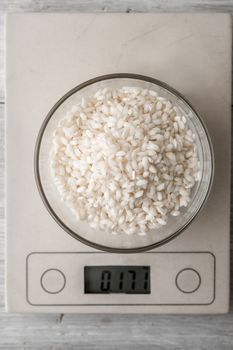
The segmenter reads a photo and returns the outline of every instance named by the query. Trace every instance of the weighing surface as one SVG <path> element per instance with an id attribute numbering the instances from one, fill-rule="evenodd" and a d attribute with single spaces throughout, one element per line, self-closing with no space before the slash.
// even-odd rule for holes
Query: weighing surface
<path id="1" fill-rule="evenodd" d="M 223 313 L 228 310 L 229 294 L 229 240 L 230 148 L 230 102 L 231 98 L 230 59 L 231 20 L 229 15 L 210 16 L 201 14 L 192 15 L 184 14 L 58 14 L 54 15 L 38 14 L 18 14 L 7 16 L 6 37 L 6 56 L 7 78 L 6 82 L 7 104 L 7 293 L 7 310 L 14 312 L 21 312 L 106 313 Z M 36 137 L 46 115 L 55 102 L 71 88 L 93 77 L 112 72 L 134 72 L 154 77 L 168 83 L 186 96 L 203 117 L 213 142 L 215 157 L 215 174 L 213 186 L 208 201 L 198 217 L 182 235 L 158 249 L 146 254 L 109 254 L 99 252 L 82 244 L 65 233 L 47 212 L 38 193 L 33 172 L 33 160 Z M 84 266 L 100 264 L 115 265 L 151 265 L 151 293 L 146 295 L 140 294 L 84 294 Z M 45 273 L 48 287 L 44 288 L 42 279 Z M 65 286 L 54 290 L 53 286 L 64 282 Z M 191 286 L 196 278 L 196 285 Z"/>
<path id="2" fill-rule="evenodd" d="M 220 339 L 225 339 L 226 341 L 223 346 L 224 348 L 229 348 L 229 349 L 231 348 L 226 346 L 230 345 L 228 341 L 227 343 L 227 333 L 229 328 L 228 327 L 231 323 L 229 318 L 228 316 L 224 318 L 221 318 L 223 317 L 217 319 L 215 318 L 213 319 L 199 318 L 201 317 L 197 318 L 193 319 L 189 317 L 187 317 L 183 320 L 189 320 L 193 322 L 190 322 L 194 325 L 198 323 L 199 325 L 198 327 L 197 325 L 195 326 L 199 331 L 201 335 L 203 335 L 207 336 L 208 342 L 208 344 L 206 344 L 207 348 L 211 341 L 211 333 L 211 329 L 214 329 L 214 324 L 216 324 L 216 329 L 218 329 L 218 325 L 220 326 L 221 323 L 221 330 L 223 326 L 223 325 L 221 321 L 219 320 L 224 320 L 225 328 L 224 327 L 225 335 Z M 176 330 L 179 330 L 179 327 L 182 325 L 181 320 L 182 319 L 176 318 L 174 320 L 174 318 L 166 316 L 167 317 L 161 317 L 158 319 L 160 324 L 161 323 L 168 322 L 168 323 L 171 327 L 173 323 L 172 320 L 173 319 L 177 325 L 178 329 Z M 195 339 L 191 334 L 193 332 L 190 332 L 190 335 L 189 339 L 190 339 L 186 347 L 187 348 L 195 348 Z M 154 342 L 157 344 L 165 344 L 164 342 L 166 338 L 166 337 L 161 336 L 163 337 L 161 338 L 158 333 L 157 337 L 157 341 Z M 126 320 L 125 316 L 124 318 L 120 317 L 121 318 L 115 316 L 115 320 L 113 324 L 113 327 L 116 326 L 117 322 L 118 323 L 117 319 L 120 322 L 123 322 L 122 325 L 124 324 L 123 318 L 124 319 Z M 38 325 L 40 328 L 44 321 L 42 320 L 48 319 L 48 317 L 38 318 L 40 316 L 37 316 L 38 321 Z M 176 337 L 172 336 L 172 340 L 173 344 L 178 344 L 179 342 L 178 337 L 176 341 Z M 170 327 L 169 331 L 166 332 L 168 337 L 172 335 L 172 329 Z M 107 324 L 112 318 L 112 315 L 111 318 L 104 318 L 103 321 L 103 325 L 106 320 Z M 208 328 L 205 328 L 205 330 L 203 333 L 203 328 L 201 325 L 203 324 L 203 326 L 206 324 L 207 323 L 208 323 Z M 148 343 L 153 339 L 155 338 L 151 337 L 147 334 Z M 146 323 L 146 319 L 145 316 L 141 316 L 141 321 L 145 321 Z M 37 321 L 33 321 L 33 318 L 29 318 L 32 320 L 32 324 L 31 327 L 32 327 L 36 324 L 35 322 Z M 189 328 L 186 327 L 186 329 L 185 334 L 189 334 Z M 89 319 L 90 323 L 90 327 L 92 327 L 93 322 Z M 97 316 L 93 318 L 98 322 L 98 320 L 99 318 Z M 66 323 L 63 322 L 63 327 L 67 328 L 66 327 Z M 74 344 L 74 340 L 70 342 L 71 346 Z M 98 336 L 102 334 L 100 330 L 97 337 L 99 340 Z M 217 343 L 219 344 L 221 344 L 217 341 L 214 345 L 214 349 Z M 206 319 L 207 322 L 206 323 L 203 323 L 205 319 Z M 130 320 L 130 316 L 129 316 L 126 318 Z M 129 324 L 127 320 L 125 325 Z M 108 325 L 107 327 L 109 330 L 110 332 L 111 326 L 109 329 Z M 72 324 L 72 320 L 70 317 L 70 321 Z M 75 339 L 79 339 L 76 337 L 79 335 L 76 335 Z M 95 348 L 98 348 L 98 344 L 97 344 Z M 139 337 L 142 339 L 144 336 Z M 30 342 L 28 339 L 27 344 Z M 8 347 L 7 346 L 7 343 L 6 345 L 4 348 Z M 134 336 L 132 339 L 136 339 Z M 39 343 L 39 342 L 37 339 L 36 341 Z M 81 327 L 81 324 L 78 326 Z M 31 343 L 32 345 L 33 348 L 33 343 Z M 165 348 L 168 348 L 166 345 Z M 5 319 L 9 319 L 9 317 Z M 136 319 L 140 319 L 140 316 L 139 318 Z M 28 328 L 28 333 L 29 331 L 29 329 Z M 133 317 L 132 315 L 131 319 Z M 217 321 L 218 319 L 219 321 L 219 322 Z M 161 327 L 163 327 L 162 324 Z M 30 329 L 34 329 L 32 328 L 30 328 Z M 84 344 L 83 341 L 82 344 Z M 213 347 L 213 346 L 211 347 L 212 349 Z M 66 319 L 67 321 L 67 316 Z M 191 340 L 190 338 L 191 336 Z"/>

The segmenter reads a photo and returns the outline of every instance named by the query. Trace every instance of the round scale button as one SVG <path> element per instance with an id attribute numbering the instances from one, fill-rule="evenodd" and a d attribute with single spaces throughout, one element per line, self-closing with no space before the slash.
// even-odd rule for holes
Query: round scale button
<path id="1" fill-rule="evenodd" d="M 176 285 L 179 290 L 184 293 L 192 293 L 196 291 L 197 291 L 200 286 L 201 282 L 201 278 L 199 273 L 195 270 L 191 268 L 186 268 L 178 272 L 176 279 Z"/>
<path id="2" fill-rule="evenodd" d="M 40 280 L 43 290 L 47 292 L 47 293 L 54 294 L 60 293 L 64 288 L 66 283 L 66 279 L 65 276 L 62 271 L 61 271 L 57 269 L 47 269 L 42 275 Z"/>

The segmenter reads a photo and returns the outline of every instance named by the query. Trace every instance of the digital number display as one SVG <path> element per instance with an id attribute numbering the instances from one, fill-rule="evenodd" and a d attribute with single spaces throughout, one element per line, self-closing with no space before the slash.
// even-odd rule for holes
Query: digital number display
<path id="1" fill-rule="evenodd" d="M 116 293 L 139 294 L 150 294 L 150 266 L 84 266 L 84 285 L 85 293 Z"/>

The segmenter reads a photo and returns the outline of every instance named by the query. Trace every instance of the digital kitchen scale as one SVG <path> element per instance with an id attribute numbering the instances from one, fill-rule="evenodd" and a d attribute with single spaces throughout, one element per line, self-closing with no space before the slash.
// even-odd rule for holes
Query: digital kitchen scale
<path id="1" fill-rule="evenodd" d="M 6 25 L 7 71 L 6 87 L 7 95 L 7 261 L 6 273 L 7 287 L 6 303 L 8 312 L 97 313 L 223 313 L 229 310 L 229 240 L 230 208 L 231 63 L 231 16 L 223 14 L 106 14 L 14 14 L 8 16 Z M 33 169 L 35 144 L 41 124 L 51 108 L 67 91 L 85 81 L 100 75 L 116 72 L 138 73 L 162 80 L 175 88 L 186 96 L 203 118 L 213 143 L 215 158 L 215 176 L 209 199 L 195 220 L 181 235 L 160 247 L 147 252 L 130 254 L 108 253 L 87 246 L 67 234 L 53 219 L 46 210 L 37 190 Z"/>

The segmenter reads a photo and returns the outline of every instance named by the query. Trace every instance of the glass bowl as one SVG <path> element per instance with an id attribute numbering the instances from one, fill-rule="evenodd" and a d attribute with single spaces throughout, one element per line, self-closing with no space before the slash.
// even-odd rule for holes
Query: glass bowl
<path id="1" fill-rule="evenodd" d="M 166 84 L 153 78 L 148 77 L 135 74 L 123 74 L 113 74 L 97 77 L 79 85 L 68 92 L 55 104 L 46 117 L 40 129 L 35 148 L 35 176 L 38 189 L 44 203 L 49 212 L 58 224 L 68 233 L 73 237 L 85 244 L 94 248 L 110 252 L 121 253 L 134 253 L 149 250 L 165 244 L 176 237 L 187 228 L 200 211 L 208 196 L 212 183 L 214 168 L 214 162 L 213 151 L 210 138 L 206 128 L 201 118 L 186 99 L 178 92 Z M 61 199 L 52 177 L 52 173 L 50 170 L 50 151 L 52 147 L 52 143 L 53 133 L 59 122 L 78 100 L 95 92 L 100 88 L 110 87 L 119 88 L 123 86 L 131 86 L 154 90 L 161 96 L 171 101 L 186 117 L 189 128 L 195 133 L 199 159 L 200 163 L 200 181 L 196 183 L 192 191 L 192 197 L 188 207 L 181 210 L 181 214 L 175 217 L 169 216 L 167 225 L 147 232 L 145 236 L 121 234 L 116 235 L 91 228 L 87 222 L 77 221 L 76 217 Z"/>

